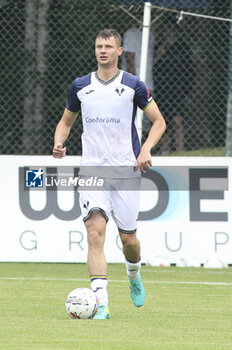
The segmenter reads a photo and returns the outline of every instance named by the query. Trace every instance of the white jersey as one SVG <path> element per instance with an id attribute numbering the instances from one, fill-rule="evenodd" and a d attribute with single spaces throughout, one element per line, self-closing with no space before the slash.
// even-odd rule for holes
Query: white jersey
<path id="1" fill-rule="evenodd" d="M 81 166 L 134 166 L 140 151 L 140 144 L 137 130 L 135 120 L 137 106 L 144 110 L 150 105 L 152 98 L 146 85 L 136 77 L 123 71 L 119 70 L 116 76 L 108 82 L 104 82 L 98 77 L 96 72 L 89 73 L 88 75 L 75 79 L 69 90 L 68 98 L 66 104 L 66 108 L 72 112 L 81 112 L 83 124 L 82 143 L 82 151 Z"/>

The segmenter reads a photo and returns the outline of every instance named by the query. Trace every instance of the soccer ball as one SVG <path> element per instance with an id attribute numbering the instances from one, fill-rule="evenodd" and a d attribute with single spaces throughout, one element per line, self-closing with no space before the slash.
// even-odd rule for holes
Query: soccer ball
<path id="1" fill-rule="evenodd" d="M 65 304 L 66 310 L 69 316 L 73 319 L 89 319 L 93 317 L 96 312 L 97 307 L 97 303 L 96 299 L 95 294 L 91 289 L 87 288 L 76 288 L 70 292 L 66 298 Z"/>

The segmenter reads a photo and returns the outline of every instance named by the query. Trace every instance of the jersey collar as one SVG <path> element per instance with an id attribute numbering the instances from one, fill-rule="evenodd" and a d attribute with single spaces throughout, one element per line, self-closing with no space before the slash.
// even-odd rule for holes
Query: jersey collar
<path id="1" fill-rule="evenodd" d="M 120 75 L 121 71 L 122 70 L 118 70 L 118 71 L 114 77 L 108 81 L 106 82 L 99 78 L 98 73 L 97 75 L 97 71 L 94 72 L 95 77 L 98 81 L 104 85 L 107 85 L 111 83 Z"/>

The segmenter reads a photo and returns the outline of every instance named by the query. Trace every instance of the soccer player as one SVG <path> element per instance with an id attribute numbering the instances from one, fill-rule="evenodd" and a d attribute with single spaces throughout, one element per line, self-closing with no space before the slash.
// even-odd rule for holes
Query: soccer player
<path id="1" fill-rule="evenodd" d="M 97 34 L 95 41 L 95 54 L 98 66 L 97 71 L 92 72 L 85 76 L 75 79 L 69 90 L 68 97 L 63 115 L 56 128 L 54 139 L 53 157 L 58 158 L 65 157 L 66 151 L 64 143 L 68 137 L 73 124 L 81 110 L 83 124 L 81 165 L 90 166 L 120 166 L 129 170 L 124 180 L 129 182 L 135 177 L 140 177 L 142 172 L 147 170 L 151 165 L 151 150 L 158 142 L 165 130 L 166 126 L 164 119 L 159 110 L 157 105 L 150 95 L 148 88 L 138 77 L 118 69 L 118 60 L 124 51 L 121 45 L 121 35 L 113 29 L 104 29 Z M 87 231 L 88 239 L 88 257 L 87 261 L 91 282 L 91 287 L 95 293 L 98 301 L 98 310 L 93 319 L 106 319 L 110 318 L 108 306 L 107 277 L 107 264 L 103 250 L 106 232 L 106 224 L 111 214 L 117 226 L 123 247 L 132 300 L 136 307 L 141 307 L 145 301 L 145 292 L 140 273 L 141 266 L 140 243 L 136 235 L 136 222 L 139 210 L 139 191 L 117 191 L 80 191 L 80 206 Z M 135 122 L 136 110 L 137 106 L 142 109 L 153 123 L 147 138 L 141 149 Z M 129 171 L 132 167 L 133 172 Z"/>

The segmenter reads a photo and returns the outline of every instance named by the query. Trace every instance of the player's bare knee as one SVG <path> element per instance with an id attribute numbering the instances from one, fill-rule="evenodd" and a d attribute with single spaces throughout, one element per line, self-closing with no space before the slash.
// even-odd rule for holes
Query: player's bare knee
<path id="1" fill-rule="evenodd" d="M 101 248 L 103 246 L 104 242 L 104 233 L 97 230 L 93 228 L 93 229 L 88 230 L 88 243 L 89 247 Z"/>

